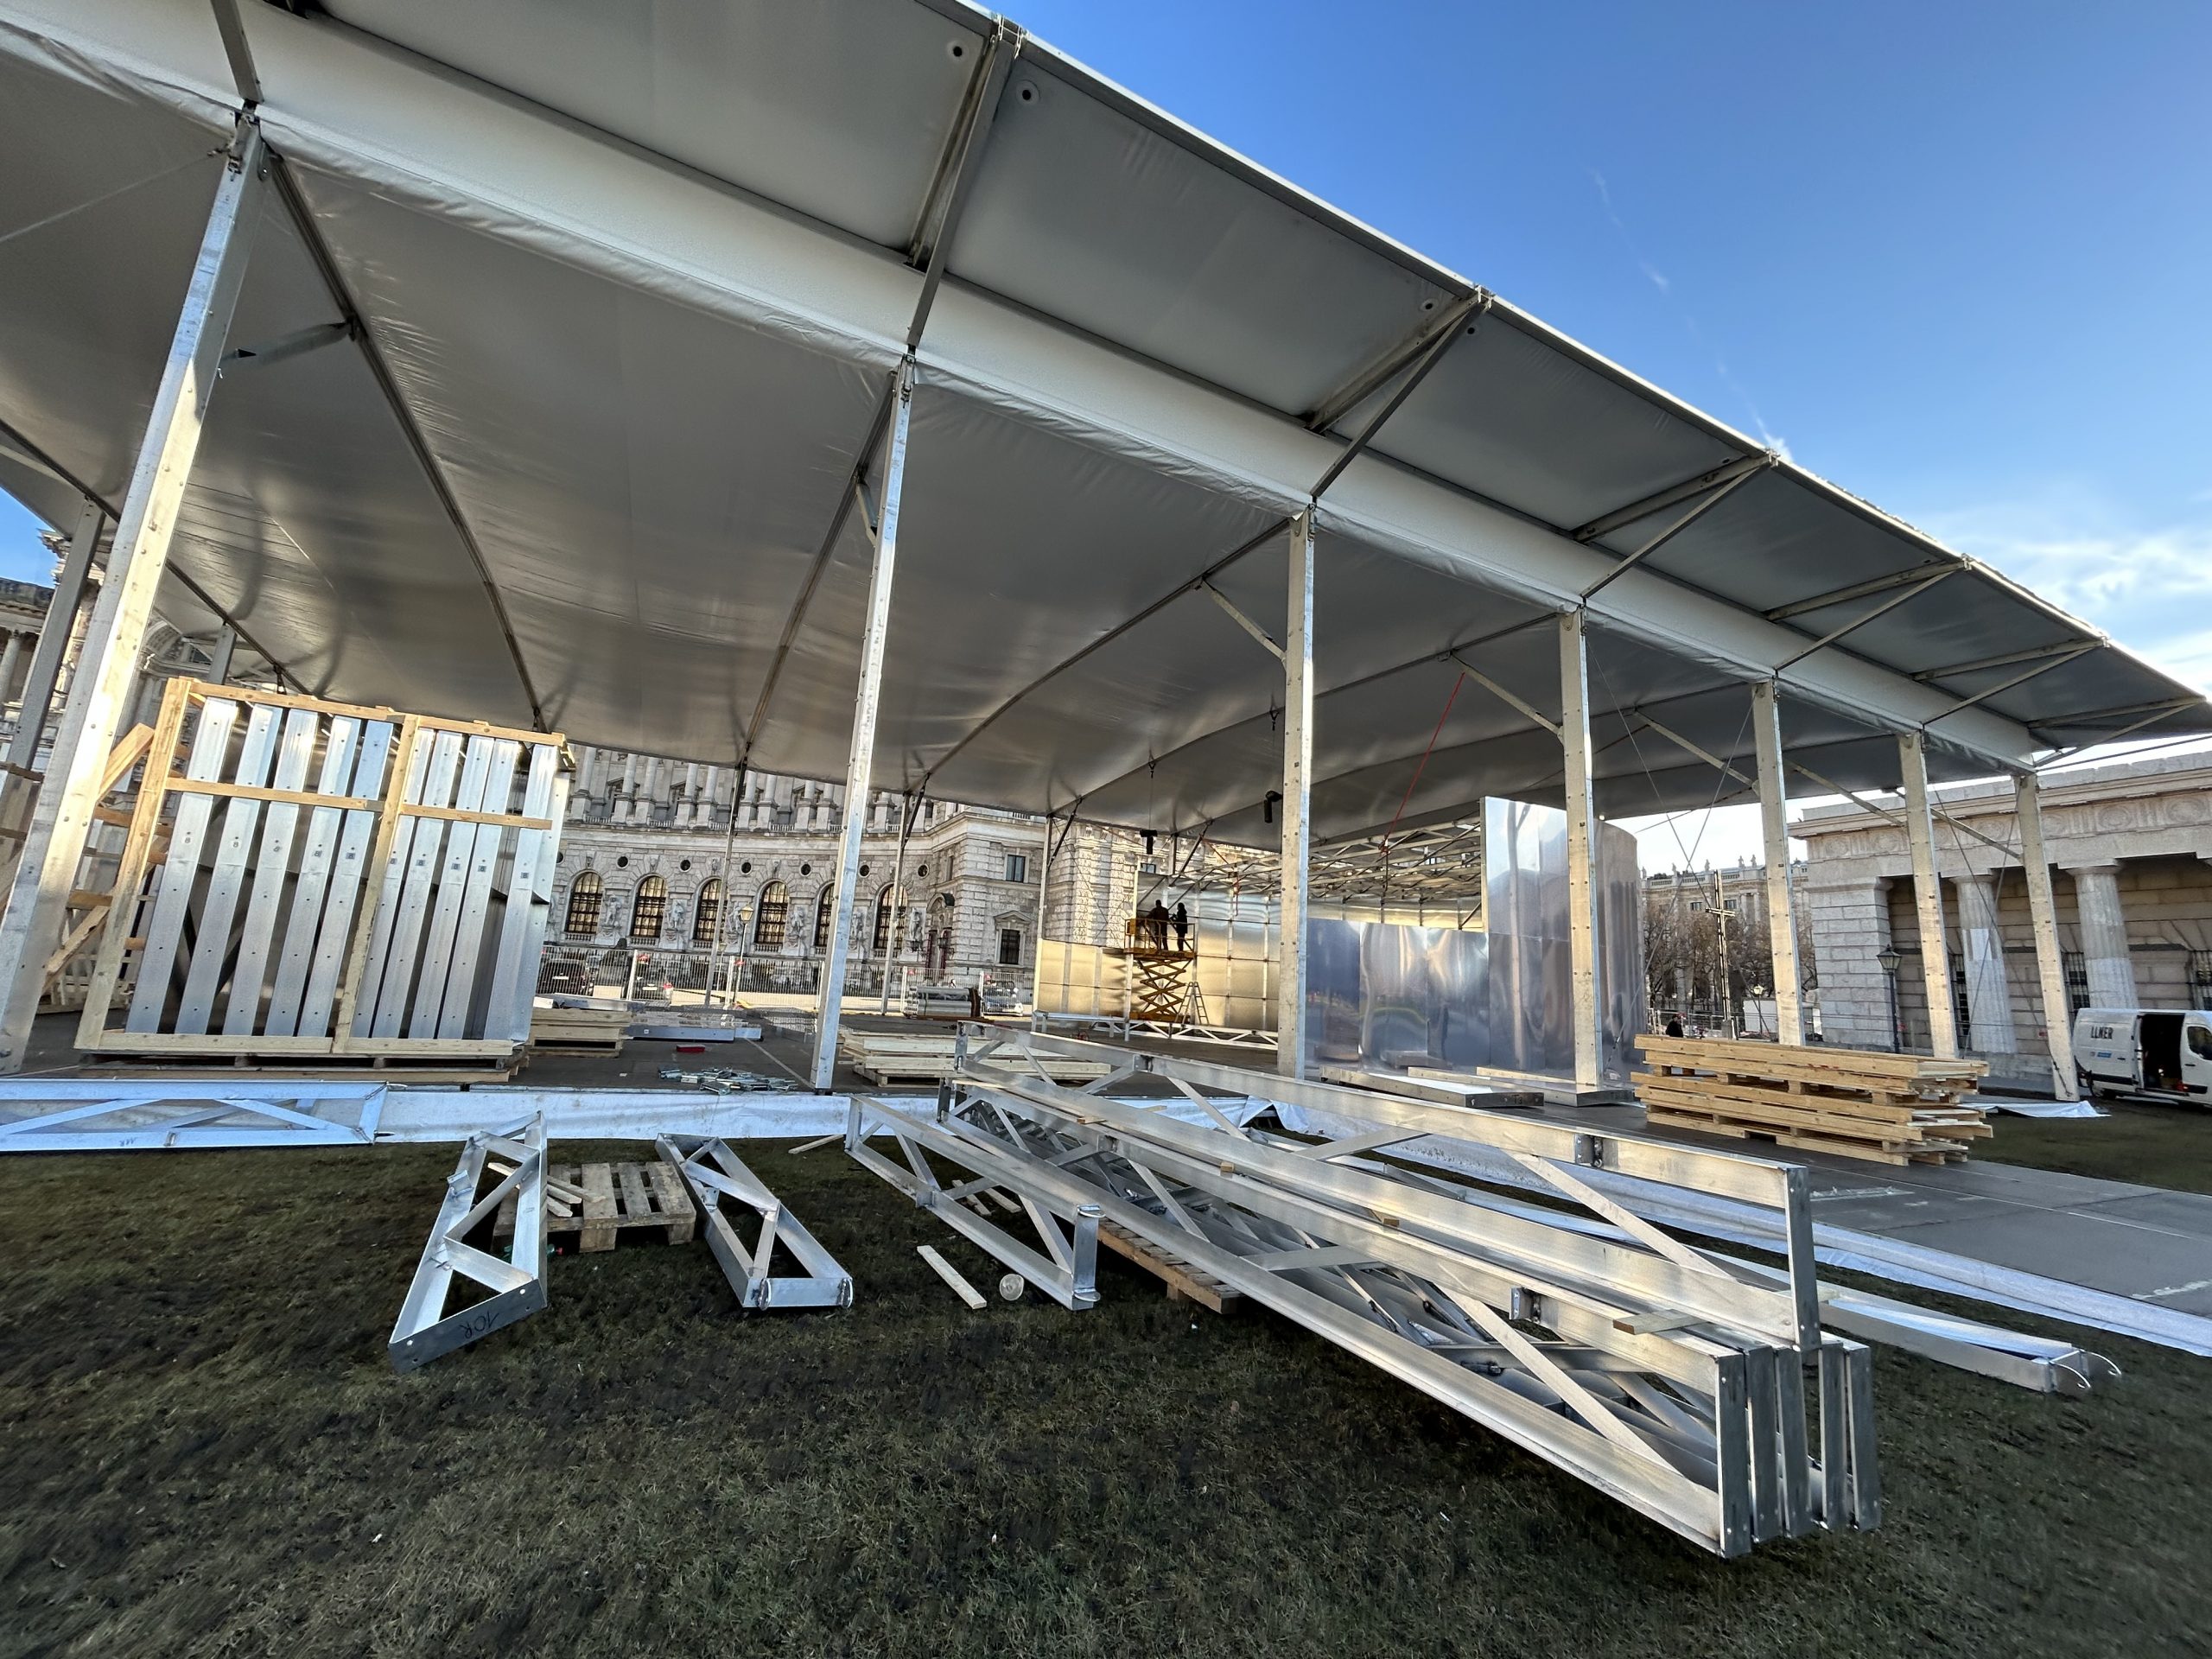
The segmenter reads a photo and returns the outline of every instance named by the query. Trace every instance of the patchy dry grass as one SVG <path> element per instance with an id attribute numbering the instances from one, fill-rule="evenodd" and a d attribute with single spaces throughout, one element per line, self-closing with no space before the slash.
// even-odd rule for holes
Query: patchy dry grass
<path id="1" fill-rule="evenodd" d="M 2062 1403 L 1885 1353 L 1876 1380 L 1890 1518 L 1878 1534 L 1792 1544 L 1724 1565 L 1282 1322 L 1249 1308 L 1227 1320 L 1179 1311 L 1118 1260 L 1104 1263 L 1106 1302 L 1082 1317 L 1032 1300 L 966 1313 L 912 1253 L 931 1241 L 978 1277 L 985 1260 L 830 1149 L 793 1159 L 760 1145 L 752 1159 L 856 1275 L 859 1305 L 837 1314 L 739 1317 L 702 1244 L 556 1259 L 549 1311 L 406 1379 L 387 1370 L 382 1345 L 451 1162 L 450 1149 L 22 1158 L 0 1162 L 0 1248 L 10 1272 L 0 1330 L 0 1655 L 1053 1654 L 1886 1655 L 2200 1651 L 2211 1620 L 2211 1364 L 2113 1341 L 2129 1377 L 2097 1399 Z"/>

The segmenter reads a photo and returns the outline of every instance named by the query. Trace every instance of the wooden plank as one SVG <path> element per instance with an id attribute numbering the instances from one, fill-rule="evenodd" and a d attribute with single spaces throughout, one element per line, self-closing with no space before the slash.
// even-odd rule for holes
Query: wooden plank
<path id="1" fill-rule="evenodd" d="M 399 848 L 378 904 L 378 946 L 368 968 L 374 987 L 364 984 L 365 995 L 371 999 L 362 1011 L 366 1035 L 383 1039 L 397 1034 L 411 981 L 445 831 L 442 823 L 409 821 L 404 823 Z M 455 785 L 464 741 L 450 733 L 431 734 L 429 759 L 422 777 L 420 798 L 433 804 L 447 804 Z"/>
<path id="2" fill-rule="evenodd" d="M 232 951 L 232 929 L 264 803 L 250 798 L 232 798 L 224 809 L 221 828 L 212 847 L 212 866 L 199 912 L 190 962 L 172 1029 L 183 1033 L 202 1033 L 209 1028 L 215 995 Z M 236 762 L 240 781 L 257 785 L 265 780 L 275 755 L 280 712 L 258 706 L 250 708 L 246 733 Z"/>
<path id="3" fill-rule="evenodd" d="M 1827 1113 L 1787 1105 L 1768 1105 L 1726 1097 L 1717 1098 L 1695 1090 L 1645 1089 L 1643 1092 L 1649 1106 L 1677 1111 L 1688 1111 L 1740 1122 L 1815 1128 L 1829 1135 L 1884 1144 L 1907 1144 L 1935 1135 L 1991 1133 L 1986 1121 L 1978 1116 L 1967 1117 L 1954 1114 L 1937 1117 L 1905 1116 L 1885 1121 L 1847 1114 Z"/>
<path id="4" fill-rule="evenodd" d="M 200 849 L 213 803 L 201 797 L 179 802 L 170 831 L 170 850 L 154 896 L 137 972 L 137 988 L 125 1016 L 125 1030 L 149 1033 L 159 1028 L 196 872 Z M 138 817 L 116 891 L 136 894 L 144 879 L 145 849 L 170 782 L 169 769 L 181 730 L 189 682 L 175 681 L 178 699 L 173 710 L 166 693 L 161 718 L 169 734 L 167 746 L 153 753 L 140 792 Z M 201 708 L 186 771 L 190 777 L 213 778 L 226 763 L 228 741 L 236 725 L 238 706 L 233 699 L 210 700 Z M 114 906 L 113 963 L 105 944 L 92 989 L 105 978 L 111 991 L 119 971 L 126 905 Z M 97 1049 L 106 1012 L 105 1002 L 89 995 L 79 1039 L 80 1047 Z"/>
<path id="5" fill-rule="evenodd" d="M 543 731 L 508 728 L 485 722 L 434 716 L 403 716 L 387 706 L 344 703 L 306 695 L 255 690 L 249 693 L 256 702 L 279 708 L 308 709 L 324 714 L 353 715 L 376 719 L 417 721 L 426 729 L 510 739 L 523 742 L 544 742 L 550 734 Z M 184 681 L 188 693 L 196 697 L 217 697 L 235 694 L 238 689 L 195 681 Z"/>
<path id="6" fill-rule="evenodd" d="M 340 1040 L 351 1030 L 353 1009 L 342 1001 L 341 982 L 349 976 L 358 985 L 359 970 L 353 961 L 355 938 L 365 931 L 358 913 L 362 894 L 370 888 L 383 823 L 395 817 L 382 810 L 391 788 L 386 779 L 405 772 L 411 737 L 408 728 L 381 721 L 365 721 L 354 764 L 353 791 L 378 791 L 378 812 L 342 811 L 340 838 L 327 881 L 296 1029 L 301 1035 L 327 1035 Z M 341 773 L 334 787 L 341 793 L 346 783 Z"/>
<path id="7" fill-rule="evenodd" d="M 298 1035 L 302 1001 L 315 957 L 315 942 L 322 920 L 340 832 L 346 814 L 334 805 L 319 804 L 308 813 L 299 868 L 276 961 L 264 1030 L 271 1035 Z M 343 795 L 362 734 L 364 722 L 352 717 L 334 717 L 325 733 L 324 758 L 317 784 L 317 794 L 323 802 Z"/>
<path id="8" fill-rule="evenodd" d="M 656 1217 L 666 1217 L 668 1242 L 674 1246 L 687 1243 L 692 1240 L 698 1214 L 685 1181 L 666 1162 L 658 1161 L 643 1166 L 647 1179 L 654 1189 Z"/>
<path id="9" fill-rule="evenodd" d="M 253 861 L 252 880 L 222 1026 L 225 1035 L 251 1034 L 260 1025 L 264 987 L 277 919 L 289 876 L 292 847 L 299 811 L 297 804 L 279 803 L 269 805 Z M 288 711 L 279 749 L 274 780 L 279 788 L 296 789 L 304 783 L 321 734 L 319 717 L 310 711 Z"/>
<path id="10" fill-rule="evenodd" d="M 587 1254 L 613 1249 L 619 1219 L 611 1167 L 607 1163 L 583 1165 L 575 1184 L 584 1192 L 580 1250 Z"/>
<path id="11" fill-rule="evenodd" d="M 971 1310 L 981 1311 L 988 1306 L 986 1300 L 933 1246 L 925 1244 L 917 1247 L 918 1255 L 961 1299 Z"/>

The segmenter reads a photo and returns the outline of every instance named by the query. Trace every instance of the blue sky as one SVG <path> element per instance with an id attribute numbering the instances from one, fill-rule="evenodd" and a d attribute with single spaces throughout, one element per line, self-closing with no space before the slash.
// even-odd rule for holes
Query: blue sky
<path id="1" fill-rule="evenodd" d="M 2198 4 L 1502 5 L 1014 0 L 1015 19 L 1185 119 L 1855 491 L 2025 582 L 2200 687 L 2212 679 L 2212 132 L 2203 116 L 2212 60 L 2212 7 Z M 0 574 L 45 579 L 28 515 L 0 505 Z M 1697 857 L 1750 849 L 1753 838 L 1717 823 Z M 1672 831 L 1646 860 L 1672 861 Z"/>
<path id="2" fill-rule="evenodd" d="M 2212 683 L 2212 136 L 2203 115 L 2212 67 L 2212 6 L 1625 4 L 1156 3 L 1016 0 L 1015 20 L 1161 106 L 1751 434 L 1783 443 L 1797 461 L 2026 582 L 2196 685 Z M 1740 812 L 1644 839 L 1646 864 L 1755 851 L 1757 834 Z"/>

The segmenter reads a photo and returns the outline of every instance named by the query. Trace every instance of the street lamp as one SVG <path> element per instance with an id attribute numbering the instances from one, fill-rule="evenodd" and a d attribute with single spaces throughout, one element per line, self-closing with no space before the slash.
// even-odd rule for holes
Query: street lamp
<path id="1" fill-rule="evenodd" d="M 1901 1023 L 1898 1007 L 1897 976 L 1903 959 L 1901 954 L 1891 945 L 1877 954 L 1877 961 L 1885 974 L 1894 1051 L 1902 1051 Z"/>

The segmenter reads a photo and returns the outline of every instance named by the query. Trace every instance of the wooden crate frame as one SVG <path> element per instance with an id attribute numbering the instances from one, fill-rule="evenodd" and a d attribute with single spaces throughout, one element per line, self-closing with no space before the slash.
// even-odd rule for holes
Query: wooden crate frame
<path id="1" fill-rule="evenodd" d="M 527 1041 L 533 966 L 543 933 L 567 790 L 559 735 L 181 678 L 165 687 L 79 1026 L 79 1049 L 99 1054 L 251 1057 L 295 1061 L 335 1056 L 445 1060 L 510 1056 Z M 128 958 L 135 964 L 136 989 L 119 1029 L 108 1025 Z M 509 899 L 495 930 L 487 912 L 503 872 Z M 180 868 L 192 875 L 170 890 L 150 878 Z M 192 918 L 204 843 L 213 859 Z M 179 967 L 185 988 L 169 1007 Z M 507 810 L 519 787 L 523 809 Z"/>

